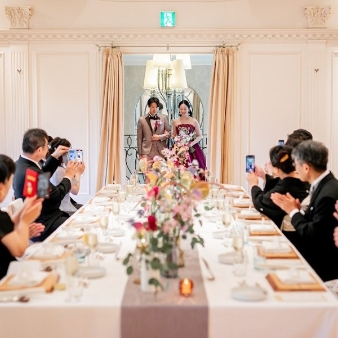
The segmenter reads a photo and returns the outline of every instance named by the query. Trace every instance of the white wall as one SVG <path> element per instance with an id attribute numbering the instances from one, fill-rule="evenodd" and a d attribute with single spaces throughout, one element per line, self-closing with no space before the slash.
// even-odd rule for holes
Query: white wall
<path id="1" fill-rule="evenodd" d="M 259 29 L 286 28 L 299 29 L 307 27 L 307 21 L 304 15 L 304 7 L 319 5 L 323 6 L 328 5 L 337 6 L 337 0 L 241 0 L 195 1 L 187 0 L 183 1 L 175 0 L 169 1 L 159 0 L 155 1 L 139 0 L 130 1 L 126 0 L 30 0 L 0 0 L 0 9 L 6 6 L 30 5 L 33 9 L 30 28 L 35 29 L 87 29 L 103 28 L 124 29 L 128 28 L 143 29 L 152 29 L 159 28 L 159 19 L 160 11 L 176 11 L 178 29 L 219 29 L 223 28 L 232 29 L 238 29 L 248 28 Z M 338 28 L 338 11 L 334 9 L 328 24 L 328 28 Z M 10 27 L 3 10 L 0 10 L 0 30 Z"/>
<path id="2" fill-rule="evenodd" d="M 287 134 L 300 127 L 310 130 L 316 139 L 327 144 L 331 152 L 336 152 L 338 141 L 336 133 L 338 104 L 336 100 L 338 64 L 336 54 L 338 47 L 338 30 L 331 29 L 338 26 L 338 11 L 334 11 L 328 22 L 329 29 L 303 29 L 306 25 L 303 8 L 308 5 L 308 1 L 253 0 L 249 1 L 197 2 L 186 11 L 187 2 L 165 2 L 133 3 L 133 10 L 129 10 L 131 3 L 89 0 L 63 1 L 34 0 L 30 1 L 17 0 L 14 5 L 32 5 L 33 13 L 30 30 L 8 30 L 9 25 L 4 11 L 0 11 L 0 151 L 16 159 L 20 153 L 22 136 L 26 129 L 32 127 L 44 128 L 53 136 L 68 137 L 74 146 L 83 148 L 87 164 L 87 172 L 83 180 L 80 199 L 84 201 L 95 192 L 96 170 L 100 124 L 100 53 L 94 44 L 107 45 L 113 41 L 125 54 L 149 54 L 160 52 L 212 53 L 216 45 L 228 42 L 239 44 L 238 80 L 235 128 L 236 141 L 235 168 L 235 183 L 245 184 L 244 160 L 247 153 L 255 153 L 258 163 L 264 164 L 268 157 L 268 150 L 280 139 L 286 139 Z M 158 29 L 159 10 L 177 10 L 178 28 L 166 30 Z M 331 155 L 330 168 L 338 175 L 338 160 Z M 310 5 L 335 5 L 337 1 L 313 1 Z M 4 7 L 9 2 L 0 0 L 0 9 Z"/>

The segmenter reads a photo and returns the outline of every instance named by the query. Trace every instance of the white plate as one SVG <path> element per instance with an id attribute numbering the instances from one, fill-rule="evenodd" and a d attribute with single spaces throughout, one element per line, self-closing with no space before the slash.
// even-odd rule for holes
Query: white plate
<path id="1" fill-rule="evenodd" d="M 212 232 L 213 238 L 218 239 L 223 239 L 225 235 L 226 231 L 224 230 L 217 230 Z"/>
<path id="2" fill-rule="evenodd" d="M 224 264 L 228 264 L 230 265 L 234 263 L 234 260 L 236 256 L 236 252 L 234 251 L 231 251 L 218 255 L 218 259 L 220 263 Z"/>
<path id="3" fill-rule="evenodd" d="M 109 232 L 109 234 L 115 237 L 121 237 L 125 235 L 125 230 L 123 229 L 110 229 Z"/>
<path id="4" fill-rule="evenodd" d="M 246 285 L 242 286 L 236 287 L 231 290 L 231 294 L 232 298 L 233 298 L 240 301 L 261 301 L 266 299 L 267 297 L 266 293 L 260 288 L 256 286 L 253 286 Z"/>
<path id="5" fill-rule="evenodd" d="M 103 253 L 112 253 L 116 251 L 118 247 L 118 244 L 114 243 L 106 242 L 101 242 L 103 243 L 99 243 L 96 248 L 97 251 Z"/>
<path id="6" fill-rule="evenodd" d="M 98 266 L 80 266 L 76 274 L 78 276 L 84 277 L 87 278 L 99 278 L 105 276 L 106 272 L 106 270 L 104 267 Z"/>

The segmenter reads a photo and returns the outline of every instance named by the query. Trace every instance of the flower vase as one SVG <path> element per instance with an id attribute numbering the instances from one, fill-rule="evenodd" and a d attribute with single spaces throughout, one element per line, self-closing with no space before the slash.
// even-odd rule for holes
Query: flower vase
<path id="1" fill-rule="evenodd" d="M 153 292 L 153 288 L 152 285 L 149 284 L 149 280 L 151 277 L 151 270 L 148 269 L 147 266 L 145 255 L 142 254 L 141 256 L 140 273 L 140 283 L 141 291 L 144 292 L 148 293 Z"/>
<path id="2" fill-rule="evenodd" d="M 143 254 L 141 255 L 140 270 L 140 287 L 142 292 L 148 293 L 152 293 L 156 292 L 156 289 L 154 285 L 150 285 L 148 281 L 152 278 L 155 278 L 160 281 L 160 275 L 159 270 L 152 270 L 149 265 L 147 268 L 146 256 Z"/>
<path id="3" fill-rule="evenodd" d="M 164 262 L 164 266 L 161 272 L 161 275 L 167 278 L 174 278 L 178 277 L 178 257 L 179 257 L 178 253 L 178 249 L 175 238 L 170 238 L 170 242 L 172 246 L 170 252 L 166 254 L 165 255 Z M 175 267 L 172 266 L 175 265 Z"/>

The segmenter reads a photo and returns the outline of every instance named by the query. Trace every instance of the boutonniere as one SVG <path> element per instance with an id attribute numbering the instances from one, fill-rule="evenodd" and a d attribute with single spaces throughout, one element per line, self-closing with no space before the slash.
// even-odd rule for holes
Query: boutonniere
<path id="1" fill-rule="evenodd" d="M 161 125 L 164 123 L 159 119 L 157 121 L 156 119 L 155 125 L 155 129 L 156 129 Z"/>

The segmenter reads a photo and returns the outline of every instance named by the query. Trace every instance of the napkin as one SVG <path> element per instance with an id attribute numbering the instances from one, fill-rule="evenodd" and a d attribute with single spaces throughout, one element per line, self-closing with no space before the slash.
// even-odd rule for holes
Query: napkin
<path id="1" fill-rule="evenodd" d="M 93 216 L 77 216 L 73 222 L 71 223 L 76 224 L 91 223 L 95 222 L 98 218 Z"/>
<path id="2" fill-rule="evenodd" d="M 256 224 L 250 224 L 249 226 L 250 232 L 275 232 L 275 228 L 274 227 L 270 225 Z"/>
<path id="3" fill-rule="evenodd" d="M 8 285 L 13 286 L 34 286 L 38 285 L 46 278 L 48 274 L 47 272 L 37 271 L 26 271 L 28 272 L 24 272 L 16 274 L 12 280 L 10 281 Z"/>
<path id="4" fill-rule="evenodd" d="M 260 216 L 260 213 L 256 210 L 253 209 L 249 210 L 242 210 L 240 211 L 241 215 L 246 216 Z"/>
<path id="5" fill-rule="evenodd" d="M 263 247 L 265 252 L 274 253 L 288 253 L 292 251 L 290 246 L 286 243 L 277 243 L 264 241 L 262 244 Z"/>
<path id="6" fill-rule="evenodd" d="M 286 271 L 278 271 L 277 270 L 276 275 L 280 281 L 284 284 L 313 284 L 317 283 L 315 279 L 306 271 L 302 271 L 296 270 L 296 274 L 292 274 L 290 271 L 284 270 Z"/>
<path id="7" fill-rule="evenodd" d="M 110 201 L 110 198 L 108 197 L 101 197 L 97 196 L 92 199 L 92 203 L 101 203 Z"/>
<path id="8" fill-rule="evenodd" d="M 57 245 L 55 246 L 51 246 L 47 248 L 42 247 L 34 253 L 33 257 L 39 259 L 52 258 L 50 259 L 56 258 L 60 258 L 63 254 L 65 250 L 63 246 Z"/>
<path id="9" fill-rule="evenodd" d="M 247 206 L 245 205 L 250 206 L 252 204 L 250 199 L 239 198 L 235 198 L 233 201 L 233 204 L 236 205 L 242 205 L 243 207 L 243 205 Z"/>

